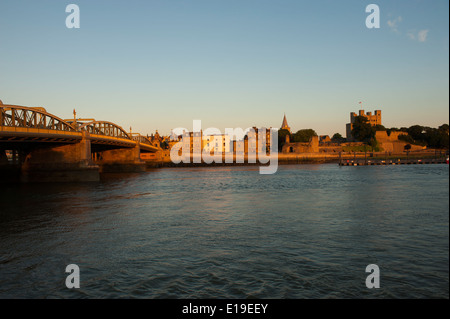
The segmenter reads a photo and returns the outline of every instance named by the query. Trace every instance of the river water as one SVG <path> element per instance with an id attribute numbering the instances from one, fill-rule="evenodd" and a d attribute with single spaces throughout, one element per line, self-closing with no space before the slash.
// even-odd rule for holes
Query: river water
<path id="1" fill-rule="evenodd" d="M 449 165 L 340 167 L 335 164 L 280 166 L 276 175 L 259 175 L 258 167 L 170 168 L 153 170 L 142 174 L 105 175 L 100 183 L 0 185 L 0 298 L 336 298 L 449 298 Z M 65 284 L 66 276 L 65 269 L 71 263 L 80 267 L 80 289 L 68 289 Z M 368 264 L 377 264 L 380 270 L 380 289 L 367 289 L 365 282 L 368 275 L 365 271 Z"/>

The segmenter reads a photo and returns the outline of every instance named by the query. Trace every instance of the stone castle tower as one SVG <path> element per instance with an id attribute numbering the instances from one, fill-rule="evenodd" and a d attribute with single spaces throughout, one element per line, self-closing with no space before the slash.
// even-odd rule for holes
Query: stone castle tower
<path id="1" fill-rule="evenodd" d="M 375 110 L 375 113 L 369 112 L 367 112 L 366 114 L 364 110 L 360 110 L 358 115 L 354 112 L 350 113 L 350 121 L 351 122 L 346 125 L 346 129 L 347 141 L 354 141 L 354 139 L 351 133 L 353 129 L 353 125 L 355 122 L 357 116 L 360 116 L 364 117 L 367 119 L 368 123 L 374 126 L 378 125 L 382 125 L 382 119 L 381 110 Z"/>

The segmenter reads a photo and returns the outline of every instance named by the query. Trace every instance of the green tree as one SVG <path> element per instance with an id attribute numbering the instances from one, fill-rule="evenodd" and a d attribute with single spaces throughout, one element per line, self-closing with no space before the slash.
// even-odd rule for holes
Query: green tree
<path id="1" fill-rule="evenodd" d="M 408 134 L 416 141 L 424 141 L 425 139 L 425 127 L 418 125 L 413 125 L 407 129 Z"/>
<path id="2" fill-rule="evenodd" d="M 369 123 L 368 122 L 367 118 L 363 116 L 357 116 L 353 125 L 352 134 L 352 135 L 356 140 L 367 143 L 368 144 L 372 143 L 375 138 L 376 129 Z"/>
<path id="3" fill-rule="evenodd" d="M 409 135 L 409 137 L 403 136 L 399 136 L 399 139 L 407 142 L 411 144 L 426 146 L 432 148 L 445 149 L 449 149 L 449 128 L 448 124 L 443 124 L 437 128 L 425 127 L 427 126 L 414 125 L 410 127 L 405 130 Z"/>
<path id="4" fill-rule="evenodd" d="M 447 134 L 448 136 L 449 132 L 449 124 L 444 124 L 438 127 L 439 131 L 443 131 L 442 132 Z"/>
<path id="5" fill-rule="evenodd" d="M 444 149 L 448 149 L 449 147 L 449 135 L 443 130 L 431 128 L 426 128 L 424 135 L 424 138 L 428 146 L 432 148 Z"/>
<path id="6" fill-rule="evenodd" d="M 313 136 L 317 136 L 317 133 L 312 129 L 303 129 L 298 131 L 294 134 L 291 137 L 292 142 L 303 142 L 305 143 L 310 141 L 310 140 Z"/>
<path id="7" fill-rule="evenodd" d="M 345 140 L 341 134 L 339 133 L 335 133 L 331 139 L 333 142 L 338 143 L 343 142 Z"/>
<path id="8" fill-rule="evenodd" d="M 398 139 L 405 142 L 412 144 L 415 144 L 415 142 L 413 138 L 410 135 L 402 134 L 398 136 Z"/>

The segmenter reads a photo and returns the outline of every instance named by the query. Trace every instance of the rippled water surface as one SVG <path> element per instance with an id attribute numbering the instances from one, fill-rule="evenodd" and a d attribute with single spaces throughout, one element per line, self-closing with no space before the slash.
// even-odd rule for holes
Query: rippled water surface
<path id="1" fill-rule="evenodd" d="M 108 175 L 100 183 L 58 184 L 0 185 L 0 298 L 449 298 L 449 165 L 346 167 L 330 165 L 281 166 L 276 175 L 259 175 L 257 168 L 244 167 L 159 169 L 136 175 Z M 73 263 L 80 267 L 82 288 L 70 290 L 65 287 L 65 266 Z M 381 289 L 367 290 L 365 267 L 370 264 L 378 264 L 381 272 Z"/>

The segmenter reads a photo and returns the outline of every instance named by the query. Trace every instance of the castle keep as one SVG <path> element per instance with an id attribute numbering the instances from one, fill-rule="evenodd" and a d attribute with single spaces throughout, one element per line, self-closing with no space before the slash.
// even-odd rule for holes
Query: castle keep
<path id="1" fill-rule="evenodd" d="M 355 122 L 357 116 L 362 116 L 365 117 L 372 126 L 381 125 L 382 125 L 381 112 L 381 110 L 376 110 L 374 114 L 371 112 L 364 113 L 366 112 L 364 110 L 360 110 L 358 115 L 354 112 L 350 113 L 350 121 L 351 122 L 346 125 L 346 133 L 347 141 L 349 142 L 354 141 L 354 139 L 352 135 L 353 125 Z"/>

